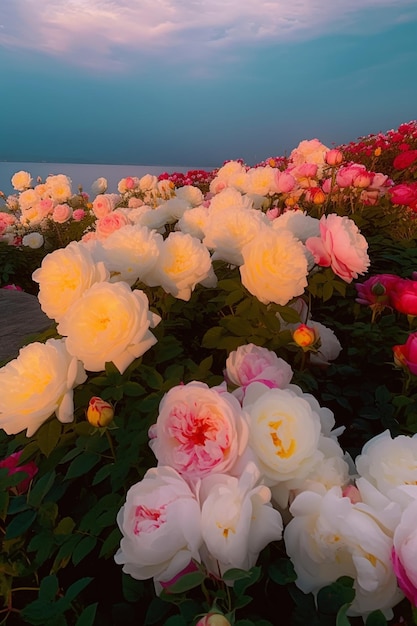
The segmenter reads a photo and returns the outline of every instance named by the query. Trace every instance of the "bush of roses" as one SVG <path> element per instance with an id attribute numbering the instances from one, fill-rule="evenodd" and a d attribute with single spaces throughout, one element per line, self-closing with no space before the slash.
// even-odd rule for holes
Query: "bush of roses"
<path id="1" fill-rule="evenodd" d="M 274 625 L 282 619 L 291 624 L 413 624 L 417 592 L 414 527 L 417 475 L 416 232 L 413 203 L 397 187 L 413 185 L 414 122 L 385 136 L 396 173 L 373 169 L 376 146 L 370 141 L 332 150 L 316 140 L 302 141 L 287 158 L 273 157 L 253 168 L 235 160 L 210 173 L 121 179 L 117 194 L 107 194 L 105 178 L 96 180 L 95 197 L 72 193 L 70 180 L 63 174 L 33 185 L 29 172 L 17 172 L 12 181 L 17 193 L 7 198 L 0 222 L 1 251 L 9 261 L 2 278 L 35 293 L 52 326 L 0 367 L 0 514 L 2 522 L 0 623 L 93 625 L 128 624 L 195 626 L 199 624 Z M 411 157 L 396 159 L 408 139 Z"/>

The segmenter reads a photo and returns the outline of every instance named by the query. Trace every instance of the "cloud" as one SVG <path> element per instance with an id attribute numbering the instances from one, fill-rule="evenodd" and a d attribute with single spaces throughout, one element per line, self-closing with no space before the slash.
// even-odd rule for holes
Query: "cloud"
<path id="1" fill-rule="evenodd" d="M 145 67 L 149 59 L 171 59 L 181 63 L 191 58 L 197 63 L 200 58 L 232 60 L 238 58 L 239 48 L 289 42 L 311 38 L 330 32 L 334 33 L 365 32 L 366 26 L 360 18 L 364 10 L 373 11 L 372 30 L 385 28 L 396 20 L 400 23 L 409 19 L 407 9 L 412 13 L 415 0 L 397 0 L 394 11 L 391 0 L 322 0 L 44 0 L 2 0 L 0 45 L 12 49 L 31 50 L 63 58 L 74 64 L 117 70 L 142 63 Z"/>

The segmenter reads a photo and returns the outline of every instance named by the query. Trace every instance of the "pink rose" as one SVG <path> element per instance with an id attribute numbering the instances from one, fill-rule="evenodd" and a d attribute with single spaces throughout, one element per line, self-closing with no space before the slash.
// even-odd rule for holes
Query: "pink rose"
<path id="1" fill-rule="evenodd" d="M 325 153 L 325 160 L 328 165 L 333 166 L 341 164 L 343 160 L 343 153 L 338 149 L 332 149 Z"/>
<path id="2" fill-rule="evenodd" d="M 405 344 L 393 346 L 394 358 L 395 363 L 400 366 L 403 366 L 409 370 L 413 375 L 417 375 L 417 332 L 410 334 Z"/>
<path id="3" fill-rule="evenodd" d="M 408 315 L 417 315 L 417 281 L 415 280 L 397 278 L 396 282 L 391 286 L 390 295 L 392 306 L 399 312 Z"/>
<path id="4" fill-rule="evenodd" d="M 8 468 L 8 475 L 13 475 L 17 473 L 22 473 L 27 475 L 21 481 L 14 487 L 19 495 L 25 493 L 29 487 L 31 481 L 38 471 L 36 464 L 32 460 L 19 466 L 19 460 L 23 451 L 19 451 L 12 454 L 6 458 L 0 461 L 0 468 Z"/>
<path id="5" fill-rule="evenodd" d="M 226 362 L 225 376 L 228 381 L 240 387 L 234 394 L 241 402 L 245 394 L 246 387 L 253 382 L 260 382 L 271 388 L 284 388 L 288 386 L 293 376 L 293 372 L 289 364 L 277 356 L 274 352 L 251 343 L 246 345 L 240 346 L 234 351 L 230 352 Z"/>
<path id="6" fill-rule="evenodd" d="M 345 188 L 353 185 L 354 179 L 360 174 L 366 173 L 366 167 L 360 164 L 351 164 L 341 168 L 337 171 L 336 178 L 336 184 L 341 188 Z"/>
<path id="7" fill-rule="evenodd" d="M 97 220 L 96 225 L 96 232 L 97 238 L 101 240 L 105 239 L 112 233 L 124 226 L 129 224 L 129 221 L 125 214 L 119 211 L 114 211 Z"/>
<path id="8" fill-rule="evenodd" d="M 405 183 L 397 185 L 390 188 L 388 192 L 391 196 L 391 200 L 393 204 L 409 206 L 417 202 L 417 183 Z"/>
<path id="9" fill-rule="evenodd" d="M 80 209 L 75 209 L 72 216 L 74 220 L 74 221 L 79 222 L 85 217 L 86 213 L 84 209 L 78 208 Z"/>
<path id="10" fill-rule="evenodd" d="M 150 446 L 158 460 L 158 465 L 167 465 L 173 468 L 186 479 L 196 479 L 207 475 L 212 472 L 223 473 L 229 472 L 246 447 L 248 438 L 248 429 L 242 415 L 239 403 L 228 391 L 221 392 L 217 389 L 211 389 L 204 383 L 193 381 L 185 385 L 176 386 L 166 393 L 160 404 L 157 422 L 150 429 Z"/>
<path id="11" fill-rule="evenodd" d="M 94 199 L 92 209 L 94 214 L 97 218 L 101 218 L 110 213 L 114 210 L 118 202 L 120 202 L 121 197 L 117 194 L 100 194 Z"/>
<path id="12" fill-rule="evenodd" d="M 54 222 L 59 223 L 65 223 L 71 218 L 72 214 L 72 209 L 69 205 L 65 204 L 58 204 L 54 209 L 52 214 L 52 218 Z"/>
<path id="13" fill-rule="evenodd" d="M 18 291 L 23 291 L 23 289 L 21 287 L 14 284 L 10 284 L 3 286 L 2 289 Z"/>
<path id="14" fill-rule="evenodd" d="M 330 214 L 321 216 L 320 223 L 320 237 L 310 237 L 305 244 L 308 250 L 312 253 L 315 263 L 324 267 L 331 267 L 334 273 L 344 280 L 349 283 L 360 274 L 365 273 L 371 262 L 367 253 L 368 244 L 366 240 L 360 233 L 354 221 L 345 216 L 341 217 L 336 214 Z"/>
<path id="15" fill-rule="evenodd" d="M 282 171 L 277 170 L 275 174 L 275 182 L 276 188 L 279 193 L 286 193 L 294 189 L 296 185 L 296 181 L 293 175 L 286 171 L 280 172 Z"/>
<path id="16" fill-rule="evenodd" d="M 400 588 L 413 606 L 417 606 L 417 531 L 416 527 L 417 505 L 417 501 L 413 501 L 403 512 L 401 519 L 394 532 L 392 555 L 392 565 Z"/>

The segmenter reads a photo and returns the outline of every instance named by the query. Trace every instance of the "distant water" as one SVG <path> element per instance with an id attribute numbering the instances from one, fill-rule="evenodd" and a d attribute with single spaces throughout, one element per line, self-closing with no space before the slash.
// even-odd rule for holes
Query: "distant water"
<path id="1" fill-rule="evenodd" d="M 146 174 L 157 175 L 166 172 L 170 173 L 177 172 L 184 173 L 192 169 L 203 169 L 210 172 L 213 167 L 197 166 L 179 166 L 113 165 L 58 163 L 10 162 L 0 162 L 0 190 L 7 195 L 15 192 L 11 184 L 11 178 L 16 172 L 23 170 L 30 173 L 35 184 L 38 177 L 45 179 L 48 175 L 65 174 L 72 180 L 72 189 L 75 194 L 78 190 L 78 186 L 82 186 L 84 192 L 90 193 L 92 184 L 97 178 L 102 177 L 106 178 L 108 182 L 108 193 L 117 193 L 118 182 L 123 178 L 129 176 L 135 176 L 139 178 Z"/>

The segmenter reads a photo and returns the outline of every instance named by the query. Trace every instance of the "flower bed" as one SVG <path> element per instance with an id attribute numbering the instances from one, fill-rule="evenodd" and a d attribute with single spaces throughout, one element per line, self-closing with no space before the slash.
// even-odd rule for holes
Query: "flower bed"
<path id="1" fill-rule="evenodd" d="M 0 216 L 1 285 L 12 283 L 36 295 L 52 327 L 20 351 L 18 358 L 0 367 L 0 481 L 0 508 L 4 536 L 1 551 L 1 587 L 5 600 L 0 623 L 21 624 L 216 626 L 285 623 L 330 625 L 416 623 L 417 585 L 415 519 L 417 508 L 417 356 L 416 203 L 417 123 L 411 122 L 390 133 L 331 150 L 316 140 L 300 142 L 287 159 L 273 157 L 253 168 L 235 160 L 214 171 L 121 179 L 117 194 L 108 194 L 105 179 L 98 179 L 94 197 L 72 192 L 71 183 L 64 174 L 33 184 L 29 172 L 17 172 L 12 181 L 17 194 L 7 198 Z"/>

